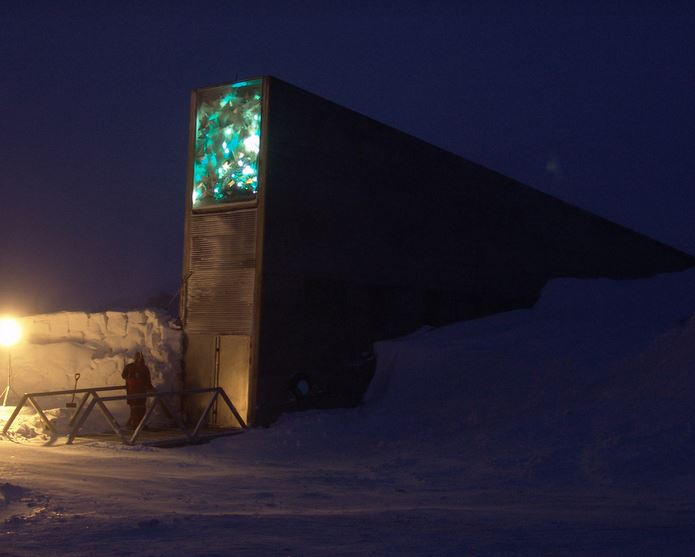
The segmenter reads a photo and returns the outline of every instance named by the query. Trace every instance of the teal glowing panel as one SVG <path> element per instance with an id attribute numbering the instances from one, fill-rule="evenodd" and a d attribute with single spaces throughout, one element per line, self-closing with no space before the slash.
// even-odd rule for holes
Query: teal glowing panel
<path id="1" fill-rule="evenodd" d="M 232 203 L 255 200 L 258 192 L 258 160 L 260 148 L 262 88 L 262 80 L 252 80 L 200 91 L 197 99 L 192 198 L 192 209 L 212 208 Z"/>

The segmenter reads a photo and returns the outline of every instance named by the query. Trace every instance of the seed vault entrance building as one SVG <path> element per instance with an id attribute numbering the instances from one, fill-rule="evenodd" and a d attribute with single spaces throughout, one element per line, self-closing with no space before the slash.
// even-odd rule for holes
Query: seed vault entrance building
<path id="1" fill-rule="evenodd" d="M 187 388 L 222 386 L 250 424 L 269 423 L 296 401 L 296 384 L 301 377 L 312 387 L 309 399 L 313 404 L 338 405 L 355 403 L 369 381 L 373 363 L 369 356 L 373 342 L 407 333 L 424 323 L 435 325 L 533 305 L 546 281 L 555 277 L 586 277 L 633 278 L 686 269 L 695 263 L 692 257 L 277 79 L 262 78 L 195 90 L 191 102 L 181 315 L 185 333 L 185 379 Z M 221 408 L 213 420 L 222 425 L 234 422 Z"/>

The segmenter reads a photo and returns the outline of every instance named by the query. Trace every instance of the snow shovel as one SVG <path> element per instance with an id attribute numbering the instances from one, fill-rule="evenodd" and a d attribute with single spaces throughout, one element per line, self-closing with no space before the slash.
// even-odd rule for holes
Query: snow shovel
<path id="1" fill-rule="evenodd" d="M 66 407 L 69 408 L 76 408 L 77 405 L 75 401 L 75 397 L 77 388 L 77 384 L 80 377 L 80 373 L 75 373 L 74 377 L 75 381 L 74 391 L 73 392 L 71 401 L 66 403 Z"/>

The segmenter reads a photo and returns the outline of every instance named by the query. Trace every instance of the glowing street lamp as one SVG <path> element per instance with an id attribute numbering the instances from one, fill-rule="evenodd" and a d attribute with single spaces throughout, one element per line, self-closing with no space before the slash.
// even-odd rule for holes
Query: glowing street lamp
<path id="1" fill-rule="evenodd" d="M 9 393 L 12 389 L 11 384 L 12 375 L 11 366 L 11 347 L 17 343 L 21 339 L 22 331 L 20 324 L 16 319 L 6 317 L 0 319 L 0 345 L 4 346 L 8 348 L 8 367 L 7 384 L 4 390 L 0 395 L 3 399 L 3 406 L 6 406 L 7 400 Z"/>

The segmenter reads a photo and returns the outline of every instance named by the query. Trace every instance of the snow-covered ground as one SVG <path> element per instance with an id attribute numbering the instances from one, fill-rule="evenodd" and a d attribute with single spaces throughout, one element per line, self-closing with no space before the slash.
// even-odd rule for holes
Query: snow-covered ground
<path id="1" fill-rule="evenodd" d="M 0 440 L 0 538 L 0 555 L 295 555 L 694 555 L 695 543 L 695 270 L 638 281 L 595 281 L 557 280 L 548 285 L 537 307 L 421 332 L 377 345 L 378 371 L 362 406 L 352 410 L 314 411 L 284 415 L 276 425 L 194 447 L 158 449 L 82 441 L 79 445 L 44 444 L 40 436 Z"/>

